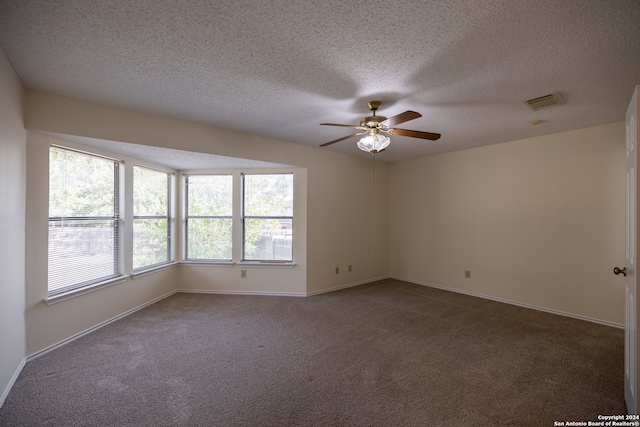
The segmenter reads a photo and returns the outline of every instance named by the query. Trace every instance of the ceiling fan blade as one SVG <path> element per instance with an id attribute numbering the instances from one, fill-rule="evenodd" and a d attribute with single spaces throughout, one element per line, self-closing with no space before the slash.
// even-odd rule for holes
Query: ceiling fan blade
<path id="1" fill-rule="evenodd" d="M 324 147 L 341 141 L 357 136 L 362 135 L 362 133 L 357 133 L 350 135 L 334 140 L 320 145 L 320 147 Z"/>
<path id="2" fill-rule="evenodd" d="M 408 110 L 398 115 L 388 118 L 380 123 L 382 126 L 391 127 L 423 116 L 419 113 L 412 111 Z"/>
<path id="3" fill-rule="evenodd" d="M 359 129 L 363 129 L 363 127 L 358 125 L 337 124 L 331 123 L 322 123 L 319 125 L 333 126 L 346 127 Z"/>
<path id="4" fill-rule="evenodd" d="M 430 140 L 438 140 L 442 134 L 419 131 L 403 129 L 394 128 L 389 130 L 389 134 L 394 135 L 425 139 Z"/>

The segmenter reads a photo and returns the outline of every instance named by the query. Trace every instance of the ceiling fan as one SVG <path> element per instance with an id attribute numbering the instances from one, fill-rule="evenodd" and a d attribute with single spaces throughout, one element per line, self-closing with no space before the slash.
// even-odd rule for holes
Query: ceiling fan
<path id="1" fill-rule="evenodd" d="M 441 134 L 427 132 L 395 128 L 396 125 L 421 117 L 422 115 L 414 111 L 409 110 L 390 118 L 382 116 L 376 116 L 376 111 L 380 105 L 380 101 L 372 101 L 368 102 L 369 109 L 373 112 L 372 116 L 366 117 L 360 121 L 360 125 L 353 125 L 326 123 L 321 123 L 321 125 L 346 127 L 358 129 L 361 131 L 320 145 L 321 148 L 356 136 L 366 135 L 357 144 L 360 149 L 367 152 L 375 154 L 384 150 L 390 143 L 390 138 L 383 134 L 412 137 L 429 140 L 436 140 L 440 138 Z"/>

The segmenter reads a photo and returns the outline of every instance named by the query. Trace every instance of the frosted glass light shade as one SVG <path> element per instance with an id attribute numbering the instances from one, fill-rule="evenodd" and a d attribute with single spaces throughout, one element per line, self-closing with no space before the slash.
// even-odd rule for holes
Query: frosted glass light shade
<path id="1" fill-rule="evenodd" d="M 386 136 L 378 134 L 379 135 L 369 135 L 359 140 L 357 144 L 358 148 L 366 152 L 375 153 L 379 152 L 386 148 L 390 143 L 390 138 Z"/>

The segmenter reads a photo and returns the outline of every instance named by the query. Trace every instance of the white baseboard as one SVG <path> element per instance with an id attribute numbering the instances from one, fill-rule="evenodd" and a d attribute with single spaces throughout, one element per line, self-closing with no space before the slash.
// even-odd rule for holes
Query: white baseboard
<path id="1" fill-rule="evenodd" d="M 26 358 L 23 358 L 19 364 L 17 368 L 3 392 L 0 396 L 0 407 L 1 409 L 12 388 L 19 376 L 26 363 Z"/>
<path id="2" fill-rule="evenodd" d="M 146 307 L 172 295 L 178 292 L 174 290 L 166 294 L 156 298 L 143 304 L 118 315 L 72 336 L 27 356 L 26 360 L 27 362 L 35 359 L 49 352 L 65 345 L 79 338 L 97 330 L 109 324 L 121 319 Z"/>
<path id="3" fill-rule="evenodd" d="M 390 276 L 381 276 L 383 277 L 373 278 L 325 289 L 319 291 L 302 293 L 272 292 L 254 291 L 232 290 L 213 290 L 191 289 L 178 289 L 177 292 L 192 293 L 218 294 L 227 295 L 251 295 L 274 296 L 285 296 L 306 297 L 331 292 L 364 284 L 388 278 Z"/>
<path id="4" fill-rule="evenodd" d="M 217 290 L 195 289 L 179 289 L 175 292 L 188 293 L 210 294 L 233 295 L 246 295 L 269 296 L 281 296 L 300 297 L 304 297 L 308 295 L 304 293 L 275 292 L 250 291 L 236 290 Z"/>
<path id="5" fill-rule="evenodd" d="M 395 276 L 389 276 L 390 278 L 424 286 L 435 288 L 467 295 L 482 298 L 499 302 L 536 310 L 564 316 L 600 324 L 607 326 L 624 329 L 626 325 L 617 323 L 575 314 L 547 308 L 514 301 L 486 295 L 462 290 L 454 288 L 443 286 L 433 284 Z"/>
<path id="6" fill-rule="evenodd" d="M 389 278 L 389 276 L 381 276 L 383 277 L 373 278 L 361 281 L 338 286 L 331 288 L 325 289 L 318 291 L 310 292 L 306 293 L 306 296 L 312 296 L 348 288 L 385 279 Z"/>

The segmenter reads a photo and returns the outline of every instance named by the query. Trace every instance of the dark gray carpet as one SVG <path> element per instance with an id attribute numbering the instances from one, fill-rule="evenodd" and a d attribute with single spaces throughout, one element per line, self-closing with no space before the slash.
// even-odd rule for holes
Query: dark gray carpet
<path id="1" fill-rule="evenodd" d="M 27 363 L 0 412 L 0 426 L 491 426 L 552 426 L 555 421 L 596 420 L 599 414 L 625 414 L 623 375 L 624 330 L 389 279 L 309 298 L 191 294 L 179 293 Z"/>

